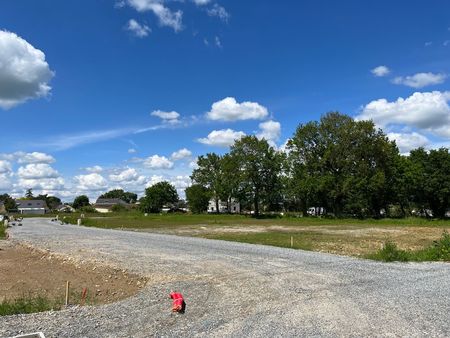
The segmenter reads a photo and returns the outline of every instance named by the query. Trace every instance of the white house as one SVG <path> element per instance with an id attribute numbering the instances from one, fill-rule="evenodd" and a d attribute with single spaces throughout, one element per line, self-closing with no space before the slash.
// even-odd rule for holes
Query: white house
<path id="1" fill-rule="evenodd" d="M 229 204 L 229 208 L 228 210 L 228 205 L 226 201 L 219 201 L 219 213 L 227 213 L 238 214 L 241 212 L 240 203 L 233 199 L 232 198 Z M 215 200 L 211 199 L 209 202 L 208 209 L 208 213 L 217 213 L 216 204 Z"/>
<path id="2" fill-rule="evenodd" d="M 20 214 L 44 214 L 48 212 L 49 210 L 45 201 L 41 200 L 16 200 L 15 203 L 16 201 L 17 208 Z"/>

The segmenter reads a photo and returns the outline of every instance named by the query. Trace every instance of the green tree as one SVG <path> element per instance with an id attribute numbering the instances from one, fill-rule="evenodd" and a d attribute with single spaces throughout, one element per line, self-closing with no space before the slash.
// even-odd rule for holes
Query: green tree
<path id="1" fill-rule="evenodd" d="M 265 139 L 261 140 L 254 136 L 247 136 L 235 142 L 231 149 L 230 154 L 236 162 L 239 169 L 238 171 L 240 198 L 252 203 L 254 207 L 254 212 L 257 217 L 260 213 L 260 208 L 262 204 L 270 208 L 280 203 L 281 191 L 281 180 L 280 180 L 282 161 L 282 157 L 280 153 L 274 150 Z"/>
<path id="2" fill-rule="evenodd" d="M 1 196 L 0 194 L 0 201 L 3 202 L 5 207 L 6 211 L 15 210 L 17 206 L 16 205 L 15 201 L 10 195 L 6 194 L 2 194 Z"/>
<path id="3" fill-rule="evenodd" d="M 198 157 L 197 164 L 198 168 L 194 170 L 191 176 L 192 181 L 205 187 L 210 191 L 210 196 L 214 199 L 216 206 L 216 211 L 219 212 L 219 203 L 220 199 L 223 194 L 223 189 L 222 164 L 222 160 L 220 156 L 214 153 L 209 153 L 204 156 Z"/>
<path id="4" fill-rule="evenodd" d="M 78 209 L 82 208 L 83 207 L 89 206 L 90 204 L 89 198 L 85 195 L 80 195 L 75 198 L 73 204 L 73 208 Z"/>
<path id="5" fill-rule="evenodd" d="M 210 198 L 210 193 L 208 189 L 199 184 L 195 184 L 185 189 L 186 197 L 190 210 L 194 213 L 202 213 L 207 211 L 208 206 Z"/>
<path id="6" fill-rule="evenodd" d="M 111 199 L 115 198 L 120 199 L 130 204 L 136 203 L 137 199 L 137 194 L 130 192 L 125 192 L 124 190 L 120 189 L 116 189 L 109 191 L 101 195 L 99 198 L 111 198 Z"/>
<path id="7" fill-rule="evenodd" d="M 143 212 L 156 213 L 160 212 L 163 206 L 167 204 L 171 204 L 176 203 L 179 199 L 177 192 L 174 186 L 168 182 L 164 181 L 165 182 L 160 182 L 146 189 L 144 198 L 140 200 L 141 202 L 140 207 Z"/>
<path id="8" fill-rule="evenodd" d="M 291 180 L 289 187 L 291 193 L 299 200 L 304 213 L 309 206 L 321 206 L 331 210 L 335 216 L 340 216 L 344 214 L 354 214 L 362 217 L 370 214 L 376 217 L 380 216 L 381 209 L 386 209 L 393 196 L 392 189 L 394 178 L 394 165 L 398 150 L 393 142 L 390 142 L 381 130 L 377 130 L 372 121 L 354 121 L 351 117 L 334 112 L 327 114 L 321 118 L 320 122 L 310 122 L 297 128 L 296 132 L 288 144 L 289 156 L 289 165 L 288 176 Z"/>
<path id="9" fill-rule="evenodd" d="M 61 199 L 57 197 L 53 196 L 49 196 L 48 194 L 41 194 L 33 198 L 35 200 L 41 200 L 45 201 L 48 207 L 52 210 L 56 208 L 62 204 Z"/>
<path id="10" fill-rule="evenodd" d="M 29 189 L 27 189 L 25 194 L 25 198 L 28 199 L 32 199 L 34 198 L 33 191 L 31 188 Z"/>

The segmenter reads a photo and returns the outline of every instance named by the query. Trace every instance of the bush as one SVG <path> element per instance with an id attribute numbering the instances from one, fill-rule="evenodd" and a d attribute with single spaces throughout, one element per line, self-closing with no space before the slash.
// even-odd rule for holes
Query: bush
<path id="1" fill-rule="evenodd" d="M 93 207 L 89 205 L 88 206 L 84 206 L 79 209 L 80 212 L 85 213 L 97 213 L 97 210 Z"/>
<path id="2" fill-rule="evenodd" d="M 122 205 L 118 204 L 117 204 L 115 205 L 111 208 L 112 213 L 113 212 L 127 212 L 128 210 L 128 208 Z"/>
<path id="3" fill-rule="evenodd" d="M 406 251 L 398 249 L 397 245 L 390 241 L 388 241 L 384 243 L 383 248 L 379 250 L 374 254 L 369 256 L 369 258 L 380 260 L 386 262 L 392 262 L 396 261 L 405 262 L 409 260 L 408 254 Z"/>
<path id="4" fill-rule="evenodd" d="M 0 223 L 0 239 L 2 239 L 6 238 L 6 226 L 5 228 L 4 223 L 2 220 Z"/>
<path id="5" fill-rule="evenodd" d="M 433 245 L 425 249 L 418 251 L 414 254 L 414 260 L 419 261 L 450 261 L 450 234 L 446 231 L 444 231 L 441 237 L 438 241 L 435 241 Z"/>

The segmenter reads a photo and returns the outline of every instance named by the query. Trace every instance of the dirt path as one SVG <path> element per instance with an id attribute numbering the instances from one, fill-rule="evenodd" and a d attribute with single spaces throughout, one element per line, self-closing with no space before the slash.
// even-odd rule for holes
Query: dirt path
<path id="1" fill-rule="evenodd" d="M 65 294 L 66 281 L 70 281 L 71 297 L 71 304 L 79 304 L 83 288 L 87 288 L 86 304 L 100 304 L 117 301 L 135 295 L 145 284 L 145 279 L 129 274 L 124 270 L 114 269 L 102 266 L 95 266 L 89 263 L 78 262 L 52 254 L 46 251 L 42 251 L 0 240 L 0 301 L 40 296 L 52 301 L 57 301 L 62 305 Z"/>

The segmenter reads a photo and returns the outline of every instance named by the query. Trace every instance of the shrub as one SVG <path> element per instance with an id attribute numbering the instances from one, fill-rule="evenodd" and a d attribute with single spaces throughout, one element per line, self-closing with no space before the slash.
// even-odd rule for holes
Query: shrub
<path id="1" fill-rule="evenodd" d="M 370 258 L 387 262 L 392 262 L 396 261 L 405 262 L 409 260 L 408 254 L 406 251 L 398 249 L 397 245 L 390 241 L 388 241 L 384 243 L 383 248 L 379 250 L 374 254 L 369 256 L 369 258 Z"/>
<path id="2" fill-rule="evenodd" d="M 128 208 L 122 205 L 118 204 L 117 204 L 113 206 L 112 205 L 111 211 L 116 212 L 127 212 L 128 210 Z"/>
<path id="3" fill-rule="evenodd" d="M 414 260 L 419 261 L 450 261 L 450 234 L 446 231 L 444 231 L 440 239 L 434 242 L 434 244 L 429 247 L 414 253 Z"/>

